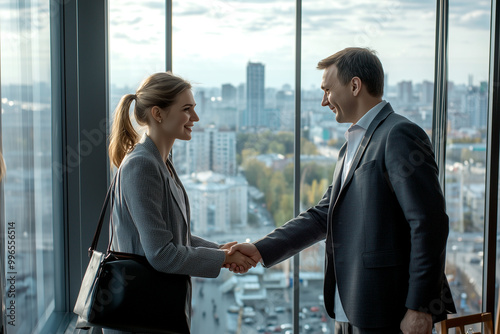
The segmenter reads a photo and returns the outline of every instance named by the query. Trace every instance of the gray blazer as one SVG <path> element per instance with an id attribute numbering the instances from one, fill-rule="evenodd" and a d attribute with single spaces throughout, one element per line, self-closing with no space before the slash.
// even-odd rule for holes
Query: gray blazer
<path id="1" fill-rule="evenodd" d="M 188 198 L 170 160 L 167 162 L 174 173 L 172 178 L 155 144 L 148 136 L 144 135 L 133 151 L 127 154 L 118 170 L 114 194 L 112 235 L 112 250 L 117 251 L 143 255 L 156 270 L 167 273 L 172 273 L 203 277 L 216 277 L 220 273 L 221 267 L 225 259 L 224 253 L 217 244 L 192 235 L 190 231 L 190 214 Z"/>

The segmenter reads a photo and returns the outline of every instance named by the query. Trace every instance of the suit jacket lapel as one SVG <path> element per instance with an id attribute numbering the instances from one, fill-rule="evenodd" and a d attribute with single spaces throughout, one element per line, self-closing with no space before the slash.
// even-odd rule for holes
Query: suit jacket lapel
<path id="1" fill-rule="evenodd" d="M 382 121 L 391 113 L 394 111 L 388 102 L 381 111 L 377 115 L 371 123 L 368 128 L 364 135 L 353 159 L 349 170 L 345 180 L 342 189 L 339 191 L 342 192 L 343 190 L 350 181 L 364 153 L 367 146 L 370 141 L 373 134 Z"/>
<path id="2" fill-rule="evenodd" d="M 328 213 L 328 217 L 330 217 L 338 197 L 339 191 L 340 193 L 341 183 L 342 171 L 344 167 L 345 156 L 347 145 L 347 143 L 344 143 L 339 152 L 336 167 L 333 176 L 333 186 L 331 191 L 330 202 Z M 329 222 L 327 225 L 327 237 L 331 232 L 331 227 Z"/>
<path id="3" fill-rule="evenodd" d="M 342 171 L 344 167 L 345 155 L 347 147 L 347 143 L 344 143 L 339 152 L 338 158 L 335 170 L 333 176 L 333 181 L 334 185 L 332 189 L 331 204 L 335 203 L 337 197 L 339 193 L 341 185 Z"/>

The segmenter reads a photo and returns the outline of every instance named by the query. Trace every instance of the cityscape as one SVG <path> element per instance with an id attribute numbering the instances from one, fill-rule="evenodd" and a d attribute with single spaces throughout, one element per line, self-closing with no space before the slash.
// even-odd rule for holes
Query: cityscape
<path id="1" fill-rule="evenodd" d="M 195 125 L 192 140 L 187 142 L 177 141 L 173 149 L 174 163 L 190 198 L 192 233 L 220 243 L 236 240 L 240 242 L 256 240 L 293 217 L 293 172 L 295 101 L 294 89 L 289 85 L 275 88 L 265 87 L 265 64 L 249 62 L 247 66 L 247 82 L 238 84 L 225 83 L 219 87 L 193 87 L 200 121 Z M 468 84 L 448 84 L 448 126 L 445 195 L 450 222 L 447 269 L 455 300 L 461 314 L 480 311 L 482 287 L 482 234 L 484 226 L 484 215 L 487 108 L 488 103 L 487 82 L 475 84 L 471 75 Z M 50 264 L 52 234 L 51 223 L 53 218 L 50 198 L 52 177 L 61 171 L 53 165 L 51 157 L 51 110 L 49 85 L 41 83 L 37 87 L 2 86 L 2 124 L 3 150 L 9 172 L 4 187 L 6 215 L 22 217 L 26 221 L 17 223 L 19 230 L 29 236 L 32 217 L 41 214 L 35 247 Z M 216 280 L 194 278 L 193 297 L 193 331 L 214 327 L 214 332 L 239 333 L 288 332 L 291 328 L 291 309 L 293 298 L 292 264 L 289 260 L 268 270 L 260 266 L 243 275 L 236 275 L 224 270 Z M 301 90 L 301 210 L 317 203 L 330 183 L 340 147 L 349 124 L 337 124 L 329 108 L 321 107 L 322 90 Z M 300 277 L 301 329 L 303 333 L 327 333 L 332 325 L 323 309 L 322 294 L 324 247 L 319 243 L 301 253 Z M 409 80 L 392 85 L 386 84 L 384 99 L 390 102 L 396 111 L 417 123 L 430 135 L 432 127 L 433 83 L 428 81 L 416 83 Z M 16 299 L 20 304 L 27 303 L 42 286 L 32 278 L 33 265 L 28 262 L 19 268 L 19 293 L 25 295 Z M 27 213 L 23 198 L 30 195 L 25 191 L 28 183 L 42 202 Z M 134 91 L 126 88 L 111 87 L 110 111 L 122 95 Z M 22 137 L 30 139 L 29 151 L 18 152 L 19 129 L 23 129 Z M 31 183 L 35 175 L 24 172 L 29 164 L 39 177 L 38 184 Z M 34 92 L 42 98 L 35 103 L 26 103 L 26 96 L 33 96 Z M 53 272 L 50 265 L 43 268 L 45 278 L 49 280 Z M 45 292 L 47 296 L 55 293 L 49 289 Z M 37 153 L 34 161 L 27 158 Z M 33 246 L 25 245 L 26 253 Z"/>
<path id="2" fill-rule="evenodd" d="M 265 87 L 265 64 L 249 62 L 247 66 L 247 82 L 238 84 L 225 83 L 218 87 L 193 87 L 200 121 L 195 125 L 192 140 L 188 142 L 177 142 L 174 148 L 174 160 L 191 201 L 193 233 L 208 238 L 222 238 L 218 242 L 256 240 L 293 217 L 293 178 L 293 139 L 294 128 L 295 112 L 295 97 L 293 88 L 289 85 L 278 88 Z M 460 315 L 480 311 L 482 288 L 482 247 L 483 243 L 487 109 L 488 103 L 487 82 L 475 83 L 472 75 L 467 84 L 448 83 L 448 115 L 445 195 L 450 223 L 448 250 L 447 273 Z M 301 210 L 315 204 L 321 197 L 331 181 L 339 149 L 344 142 L 344 133 L 350 124 L 338 124 L 329 108 L 321 107 L 322 92 L 319 87 L 314 90 L 301 90 L 301 180 Z M 252 269 L 247 275 L 232 275 L 233 295 L 227 298 L 226 330 L 233 332 L 235 321 L 231 306 L 243 307 L 239 324 L 248 333 L 285 331 L 291 320 L 291 314 L 279 313 L 276 320 L 272 308 L 289 310 L 291 306 L 291 264 L 287 261 L 273 269 Z M 431 136 L 434 86 L 431 81 L 415 82 L 407 80 L 389 86 L 390 75 L 386 75 L 384 99 L 391 103 L 395 111 L 415 122 Z M 321 243 L 301 253 L 301 289 L 305 286 L 312 291 L 301 296 L 300 304 L 305 308 L 301 314 L 301 324 L 304 333 L 328 332 L 332 325 L 323 312 L 313 320 L 305 315 L 310 308 L 323 310 L 320 299 L 322 292 L 324 250 Z M 202 312 L 194 315 L 193 326 L 210 326 L 212 319 Z M 199 280 L 195 287 L 207 292 L 207 280 Z M 270 305 L 268 293 L 278 293 L 280 297 Z M 194 295 L 200 309 L 208 306 L 199 303 L 202 295 Z M 212 289 L 224 286 L 227 290 L 228 283 L 216 284 Z M 269 146 L 268 141 L 280 144 Z M 276 288 L 276 279 L 282 285 Z"/>

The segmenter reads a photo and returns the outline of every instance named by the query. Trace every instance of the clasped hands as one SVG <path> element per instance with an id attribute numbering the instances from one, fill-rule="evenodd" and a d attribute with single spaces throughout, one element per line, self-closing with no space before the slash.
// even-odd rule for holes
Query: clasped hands
<path id="1" fill-rule="evenodd" d="M 221 249 L 224 250 L 226 256 L 222 267 L 230 270 L 236 273 L 246 273 L 251 267 L 255 267 L 261 259 L 260 253 L 254 244 L 248 243 L 244 243 L 230 242 L 222 246 Z"/>

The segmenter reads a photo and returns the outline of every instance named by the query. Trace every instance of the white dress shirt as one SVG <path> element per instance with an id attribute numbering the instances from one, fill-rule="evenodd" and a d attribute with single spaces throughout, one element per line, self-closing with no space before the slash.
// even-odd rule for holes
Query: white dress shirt
<path id="1" fill-rule="evenodd" d="M 345 133 L 345 137 L 347 144 L 347 149 L 345 155 L 343 170 L 342 172 L 341 187 L 342 188 L 345 180 L 349 172 L 353 159 L 366 132 L 366 131 L 373 120 L 387 103 L 384 99 L 371 109 L 356 123 L 351 125 Z M 341 322 L 349 322 L 346 315 L 341 302 L 337 286 L 335 287 L 335 301 L 334 306 L 335 320 Z"/>

